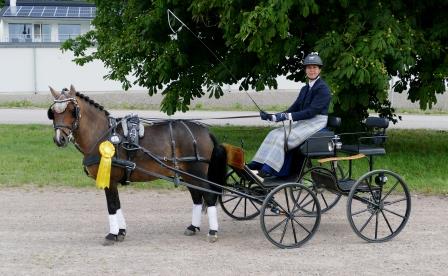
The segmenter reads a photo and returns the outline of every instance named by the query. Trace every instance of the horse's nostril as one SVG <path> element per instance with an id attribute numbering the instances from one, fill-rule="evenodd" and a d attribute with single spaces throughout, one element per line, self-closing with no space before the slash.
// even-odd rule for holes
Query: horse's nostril
<path id="1" fill-rule="evenodd" d="M 57 135 L 53 137 L 53 139 L 56 145 L 60 147 L 66 146 L 67 144 L 67 140 L 65 136 L 61 135 Z"/>

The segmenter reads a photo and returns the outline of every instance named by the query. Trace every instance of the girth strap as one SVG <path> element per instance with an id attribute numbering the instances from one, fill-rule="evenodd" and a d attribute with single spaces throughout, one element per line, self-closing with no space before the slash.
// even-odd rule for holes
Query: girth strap
<path id="1" fill-rule="evenodd" d="M 197 161 L 199 161 L 200 158 L 198 152 L 197 146 L 197 142 L 190 128 L 186 125 L 184 121 L 181 121 L 181 122 L 186 129 L 190 135 L 193 141 L 193 145 L 195 156 Z"/>
<path id="2" fill-rule="evenodd" d="M 173 135 L 172 121 L 169 121 L 169 130 L 171 142 L 172 156 L 172 161 L 175 169 L 179 169 L 178 164 L 177 162 L 178 160 L 176 157 L 176 142 Z M 174 177 L 174 183 L 176 187 L 179 185 L 179 175 L 176 171 Z"/>
<path id="3" fill-rule="evenodd" d="M 136 166 L 136 164 L 134 162 L 122 159 L 119 159 L 115 157 L 113 157 L 112 160 L 112 165 L 123 168 L 128 168 L 132 170 L 134 170 Z M 100 163 L 100 158 L 102 158 L 98 155 L 89 155 L 83 159 L 83 165 L 87 167 L 89 166 L 96 165 Z"/>

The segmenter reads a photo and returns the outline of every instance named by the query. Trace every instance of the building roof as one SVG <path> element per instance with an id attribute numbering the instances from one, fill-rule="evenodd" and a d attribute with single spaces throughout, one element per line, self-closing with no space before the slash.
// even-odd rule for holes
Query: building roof
<path id="1" fill-rule="evenodd" d="M 17 0 L 16 3 L 17 6 L 94 6 L 94 4 L 84 0 Z M 6 0 L 4 5 L 8 6 L 10 5 L 10 1 Z"/>
<path id="2" fill-rule="evenodd" d="M 95 17 L 96 11 L 96 7 L 92 6 L 20 6 L 12 7 L 8 6 L 0 12 L 0 17 L 21 18 L 78 18 L 91 19 Z"/>

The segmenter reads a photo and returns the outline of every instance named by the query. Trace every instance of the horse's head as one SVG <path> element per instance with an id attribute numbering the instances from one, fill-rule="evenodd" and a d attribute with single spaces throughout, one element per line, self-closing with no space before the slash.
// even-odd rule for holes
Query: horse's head
<path id="1" fill-rule="evenodd" d="M 48 112 L 48 118 L 53 121 L 53 125 L 55 132 L 53 139 L 57 146 L 62 147 L 66 146 L 73 137 L 73 132 L 77 129 L 79 125 L 80 116 L 80 111 L 78 103 L 76 96 L 76 91 L 72 84 L 69 89 L 64 89 L 60 92 L 55 91 L 54 89 L 50 87 L 50 91 L 54 98 L 54 103 L 49 107 Z"/>

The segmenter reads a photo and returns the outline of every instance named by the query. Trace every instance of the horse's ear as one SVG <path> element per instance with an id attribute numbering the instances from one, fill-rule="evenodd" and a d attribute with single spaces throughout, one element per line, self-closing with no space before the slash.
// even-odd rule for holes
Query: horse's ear
<path id="1" fill-rule="evenodd" d="M 50 91 L 53 96 L 55 99 L 59 98 L 60 94 L 60 93 L 56 91 L 50 86 L 49 87 Z"/>
<path id="2" fill-rule="evenodd" d="M 73 97 L 74 95 L 75 97 L 76 92 L 75 88 L 71 83 L 70 88 L 69 95 Z"/>

